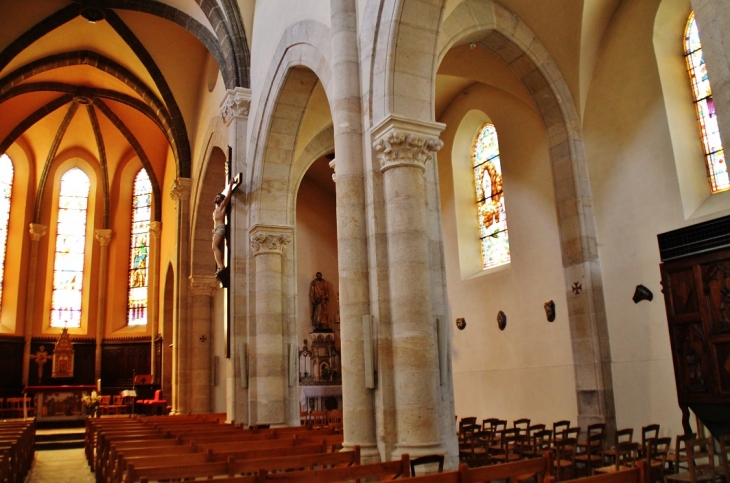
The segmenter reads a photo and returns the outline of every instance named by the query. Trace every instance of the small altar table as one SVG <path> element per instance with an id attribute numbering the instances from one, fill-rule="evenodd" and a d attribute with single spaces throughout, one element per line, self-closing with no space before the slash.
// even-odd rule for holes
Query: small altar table
<path id="1" fill-rule="evenodd" d="M 83 419 L 87 415 L 86 410 L 82 402 L 82 396 L 88 394 L 92 391 L 97 389 L 95 385 L 63 385 L 61 386 L 28 386 L 23 389 L 23 393 L 24 397 L 29 394 L 35 398 L 36 417 L 38 421 L 62 421 Z M 25 413 L 23 417 L 28 417 Z"/>
<path id="2" fill-rule="evenodd" d="M 312 385 L 310 386 L 300 386 L 300 392 L 299 397 L 300 405 L 306 409 L 308 400 L 313 399 L 316 401 L 315 406 L 322 406 L 322 400 L 328 397 L 333 397 L 340 399 L 342 395 L 342 385 Z"/>

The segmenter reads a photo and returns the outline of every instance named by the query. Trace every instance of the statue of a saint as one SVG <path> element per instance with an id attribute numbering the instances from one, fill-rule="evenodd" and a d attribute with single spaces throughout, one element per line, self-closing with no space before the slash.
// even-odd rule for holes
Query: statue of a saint
<path id="1" fill-rule="evenodd" d="M 328 314 L 329 292 L 326 281 L 322 277 L 322 273 L 317 271 L 316 278 L 311 282 L 309 294 L 310 300 L 312 304 L 312 309 L 311 324 L 317 328 L 328 328 Z"/>

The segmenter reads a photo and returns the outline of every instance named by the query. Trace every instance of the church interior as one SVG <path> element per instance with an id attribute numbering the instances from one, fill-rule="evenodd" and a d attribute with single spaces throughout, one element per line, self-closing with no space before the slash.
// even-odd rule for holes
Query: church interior
<path id="1" fill-rule="evenodd" d="M 730 4 L 722 0 L 211 0 L 4 0 L 0 5 L 0 258 L 0 400 L 76 387 L 115 397 L 140 385 L 165 401 L 160 410 L 168 414 L 225 413 L 228 420 L 253 425 L 292 426 L 311 409 L 341 409 L 345 448 L 359 445 L 364 461 L 391 461 L 404 455 L 443 454 L 453 468 L 459 454 L 455 420 L 467 417 L 606 425 L 613 429 L 660 424 L 660 435 L 673 437 L 695 423 L 688 410 L 714 418 L 708 405 L 730 401 L 730 183 L 721 144 L 730 141 Z M 714 264 L 674 269 L 662 252 L 664 234 L 710 225 L 719 235 L 700 253 Z M 223 230 L 225 268 L 218 274 L 212 250 L 214 201 L 235 177 Z M 45 406 L 35 408 L 39 417 L 55 417 Z M 719 428 L 730 434 L 730 421 L 720 416 Z"/>

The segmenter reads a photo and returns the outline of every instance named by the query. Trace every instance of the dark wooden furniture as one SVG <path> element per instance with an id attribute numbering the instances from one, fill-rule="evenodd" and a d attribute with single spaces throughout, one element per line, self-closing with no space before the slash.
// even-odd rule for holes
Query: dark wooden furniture
<path id="1" fill-rule="evenodd" d="M 689 408 L 693 411 L 714 436 L 730 434 L 730 216 L 658 235 L 662 263 L 660 267 L 674 367 L 678 401 L 683 413 L 683 426 L 686 433 L 690 433 Z"/>

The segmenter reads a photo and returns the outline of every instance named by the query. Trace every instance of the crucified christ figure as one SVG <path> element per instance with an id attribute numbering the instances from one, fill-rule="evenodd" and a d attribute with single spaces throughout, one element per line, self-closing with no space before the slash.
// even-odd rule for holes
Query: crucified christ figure
<path id="1" fill-rule="evenodd" d="M 217 194 L 214 201 L 215 207 L 213 213 L 213 219 L 214 227 L 213 232 L 212 247 L 216 265 L 216 275 L 224 268 L 223 253 L 221 247 L 226 232 L 225 215 L 227 207 L 230 201 L 231 196 L 234 189 L 235 179 L 231 179 L 226 194 L 220 193 Z"/>

